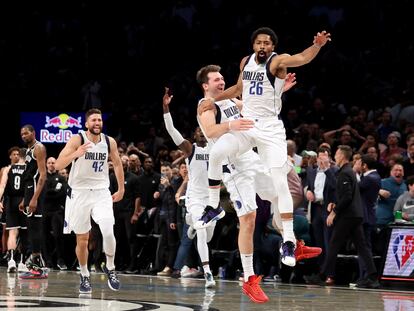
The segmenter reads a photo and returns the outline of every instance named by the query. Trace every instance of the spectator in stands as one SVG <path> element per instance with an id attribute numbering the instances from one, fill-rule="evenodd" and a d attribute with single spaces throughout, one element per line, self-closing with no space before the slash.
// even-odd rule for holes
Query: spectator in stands
<path id="1" fill-rule="evenodd" d="M 402 219 L 408 221 L 413 221 L 414 219 L 414 176 L 411 176 L 407 178 L 406 182 L 408 186 L 408 191 L 405 192 L 399 196 L 394 207 L 394 212 L 398 211 L 402 212 Z"/>

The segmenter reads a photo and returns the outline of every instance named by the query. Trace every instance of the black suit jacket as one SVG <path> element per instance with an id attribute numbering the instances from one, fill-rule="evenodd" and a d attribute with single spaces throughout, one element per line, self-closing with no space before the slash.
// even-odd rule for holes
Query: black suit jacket
<path id="1" fill-rule="evenodd" d="M 350 162 L 341 167 L 338 171 L 337 175 L 336 188 L 336 194 L 337 198 L 335 210 L 336 216 L 338 218 L 363 218 L 363 213 L 359 188 L 355 173 L 352 168 Z"/>
<path id="2" fill-rule="evenodd" d="M 361 176 L 361 181 L 360 179 L 359 186 L 362 204 L 364 216 L 364 222 L 371 225 L 375 225 L 376 221 L 375 206 L 376 208 L 378 198 L 378 194 L 381 187 L 381 177 L 376 170 L 371 172 L 371 173 L 365 176 Z"/>
<path id="3" fill-rule="evenodd" d="M 326 208 L 328 203 L 336 201 L 336 179 L 335 175 L 338 169 L 337 167 L 331 167 L 325 171 L 326 178 L 324 187 L 323 191 L 324 205 L 323 203 L 324 210 L 323 212 L 327 214 Z M 314 186 L 317 173 L 317 168 L 309 167 L 307 171 L 306 182 L 307 187 L 308 185 L 308 190 L 315 194 L 315 188 Z"/>

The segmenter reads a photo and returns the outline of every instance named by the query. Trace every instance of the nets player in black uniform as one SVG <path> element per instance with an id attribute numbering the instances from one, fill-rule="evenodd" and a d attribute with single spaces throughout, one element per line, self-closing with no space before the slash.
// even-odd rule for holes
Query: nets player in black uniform
<path id="1" fill-rule="evenodd" d="M 32 125 L 28 124 L 21 127 L 21 138 L 27 146 L 26 156 L 25 160 L 26 164 L 26 169 L 23 180 L 24 184 L 24 200 L 20 207 L 27 214 L 28 228 L 28 236 L 32 253 L 26 262 L 27 267 L 30 271 L 26 274 L 20 276 L 24 278 L 46 278 L 47 274 L 43 268 L 44 264 L 41 254 L 42 227 L 42 192 L 46 179 L 46 150 L 43 144 L 37 141 L 35 137 L 35 131 Z"/>
<path id="2" fill-rule="evenodd" d="M 6 230 L 6 209 L 1 207 L 0 208 L 0 223 L 2 227 L 1 244 L 1 249 L 3 253 L 1 257 L 0 261 L 3 261 L 3 259 L 7 259 L 7 246 L 8 234 L 8 230 Z M 18 162 L 19 158 L 20 147 L 14 146 L 8 150 L 8 154 L 10 161 L 10 165 L 4 167 L 0 169 L 0 177 L 4 175 L 7 175 L 8 170 L 11 164 L 14 164 Z M 2 196 L 3 192 L 1 192 L 0 199 Z M 0 191 L 4 191 L 4 187 L 3 190 Z"/>
<path id="3" fill-rule="evenodd" d="M 24 250 L 26 245 L 24 236 L 26 236 L 25 232 L 27 228 L 25 215 L 19 210 L 19 205 L 23 199 L 24 192 L 22 183 L 23 175 L 26 167 L 24 159 L 26 150 L 24 149 L 19 149 L 18 163 L 14 163 L 4 169 L 0 184 L 0 199 L 3 195 L 4 200 L 3 205 L 0 201 L 0 209 L 6 210 L 6 230 L 8 230 L 8 237 L 7 244 L 8 252 L 7 256 L 8 262 L 8 267 L 7 272 L 10 273 L 16 272 L 17 269 L 16 264 L 16 259 L 18 259 L 16 252 L 17 244 L 17 239 L 20 233 L 20 239 L 21 253 L 24 254 Z M 20 231 L 21 228 L 23 232 Z"/>

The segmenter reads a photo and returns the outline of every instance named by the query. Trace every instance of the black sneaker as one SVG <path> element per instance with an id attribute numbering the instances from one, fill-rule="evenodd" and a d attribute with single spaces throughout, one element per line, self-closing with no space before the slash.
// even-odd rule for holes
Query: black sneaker
<path id="1" fill-rule="evenodd" d="M 325 285 L 325 281 L 321 278 L 320 274 L 313 274 L 308 276 L 304 275 L 303 277 L 307 285 L 308 284 L 313 285 L 317 285 L 324 286 Z"/>
<path id="2" fill-rule="evenodd" d="M 130 265 L 125 271 L 126 274 L 135 274 L 139 272 L 138 267 L 137 269 L 134 265 Z"/>
<path id="3" fill-rule="evenodd" d="M 108 270 L 105 264 L 103 262 L 101 266 L 103 272 L 107 274 L 108 280 L 108 285 L 112 290 L 117 291 L 120 289 L 120 283 L 116 273 L 114 269 L 112 270 Z"/>
<path id="4" fill-rule="evenodd" d="M 79 293 L 82 294 L 88 294 L 92 292 L 92 288 L 90 282 L 90 277 L 80 275 L 80 282 Z"/>
<path id="5" fill-rule="evenodd" d="M 357 281 L 356 286 L 358 288 L 363 288 L 378 289 L 380 286 L 380 284 L 378 280 L 376 279 L 366 278 L 364 278 Z"/>
<path id="6" fill-rule="evenodd" d="M 26 262 L 26 266 L 29 270 L 33 270 L 37 271 L 42 270 L 45 266 L 44 262 L 40 255 L 35 255 L 37 256 L 31 255 L 30 255 L 27 260 Z"/>
<path id="7" fill-rule="evenodd" d="M 208 205 L 205 207 L 203 214 L 199 220 L 194 224 L 194 228 L 196 229 L 200 229 L 205 228 L 211 226 L 213 221 L 215 221 L 219 220 L 225 216 L 225 212 L 222 207 L 220 207 L 214 208 Z"/>
<path id="8" fill-rule="evenodd" d="M 172 275 L 171 273 L 171 278 L 175 278 L 177 279 L 181 277 L 181 271 L 177 269 L 178 270 L 173 270 Z"/>
<path id="9" fill-rule="evenodd" d="M 64 271 L 68 269 L 66 265 L 62 259 L 59 259 L 57 262 L 57 267 L 62 271 Z"/>

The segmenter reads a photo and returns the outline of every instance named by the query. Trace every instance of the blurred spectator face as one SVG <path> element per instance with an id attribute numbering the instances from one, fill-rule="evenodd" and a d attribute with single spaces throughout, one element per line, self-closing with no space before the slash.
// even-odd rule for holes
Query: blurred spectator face
<path id="1" fill-rule="evenodd" d="M 122 148 L 124 151 L 124 153 L 126 149 L 127 151 L 127 147 L 128 147 L 126 142 L 125 141 L 121 141 L 118 145 L 118 147 Z"/>
<path id="2" fill-rule="evenodd" d="M 364 124 L 364 132 L 368 133 L 369 132 L 375 132 L 376 130 L 376 126 L 375 122 L 371 121 L 365 121 Z"/>
<path id="3" fill-rule="evenodd" d="M 184 179 L 187 175 L 188 174 L 187 165 L 184 163 L 182 163 L 179 168 L 179 175 Z"/>
<path id="4" fill-rule="evenodd" d="M 144 142 L 141 141 L 137 143 L 137 147 L 140 151 L 145 152 L 145 146 Z"/>
<path id="5" fill-rule="evenodd" d="M 161 165 L 161 174 L 165 175 L 169 180 L 172 178 L 172 170 L 169 166 L 165 166 Z"/>
<path id="6" fill-rule="evenodd" d="M 369 147 L 373 146 L 375 147 L 377 142 L 376 141 L 375 137 L 372 135 L 367 135 L 366 139 L 368 146 L 371 146 Z"/>
<path id="7" fill-rule="evenodd" d="M 152 171 L 153 169 L 153 160 L 151 158 L 147 158 L 144 160 L 144 164 L 143 166 L 144 170 L 148 172 L 148 171 Z"/>
<path id="8" fill-rule="evenodd" d="M 176 166 L 175 166 L 171 169 L 172 173 L 172 178 L 178 178 L 179 176 L 179 168 Z"/>
<path id="9" fill-rule="evenodd" d="M 352 165 L 353 164 L 354 166 L 356 162 L 361 160 L 361 155 L 357 153 L 353 155 Z"/>
<path id="10" fill-rule="evenodd" d="M 383 124 L 390 124 L 392 120 L 392 116 L 390 112 L 386 111 L 385 110 L 382 114 L 381 121 Z"/>
<path id="11" fill-rule="evenodd" d="M 132 170 L 139 169 L 141 166 L 141 162 L 138 156 L 139 155 L 133 154 L 132 153 L 129 157 L 129 168 Z"/>
<path id="12" fill-rule="evenodd" d="M 319 125 L 315 123 L 311 123 L 309 126 L 309 129 L 311 137 L 315 138 L 319 138 L 320 134 L 320 129 Z"/>
<path id="13" fill-rule="evenodd" d="M 346 145 L 350 143 L 352 139 L 350 132 L 345 130 L 346 131 L 342 131 L 340 138 L 341 144 Z"/>
<path id="14" fill-rule="evenodd" d="M 121 158 L 125 153 L 125 150 L 121 147 L 118 147 L 118 153 Z"/>
<path id="15" fill-rule="evenodd" d="M 412 143 L 408 148 L 407 152 L 408 152 L 409 157 L 414 160 L 414 143 Z"/>
<path id="16" fill-rule="evenodd" d="M 398 145 L 398 138 L 395 134 L 391 133 L 390 133 L 387 138 L 387 145 L 391 146 Z"/>
<path id="17" fill-rule="evenodd" d="M 50 173 L 54 173 L 56 171 L 55 166 L 56 159 L 52 157 L 49 157 L 47 160 L 46 164 L 47 170 Z"/>
<path id="18" fill-rule="evenodd" d="M 391 170 L 390 175 L 399 183 L 401 183 L 403 179 L 404 175 L 404 170 L 402 165 L 400 164 L 394 164 L 394 165 Z"/>
<path id="19" fill-rule="evenodd" d="M 60 170 L 59 169 L 58 174 L 62 176 L 67 180 L 68 178 L 68 172 L 66 168 Z"/>
<path id="20" fill-rule="evenodd" d="M 407 148 L 409 148 L 413 143 L 414 145 L 414 135 L 412 136 L 410 136 L 406 141 Z"/>
<path id="21" fill-rule="evenodd" d="M 367 154 L 370 155 L 376 162 L 378 159 L 378 155 L 376 147 L 369 147 L 367 150 Z"/>
<path id="22" fill-rule="evenodd" d="M 292 140 L 287 140 L 287 151 L 288 155 L 293 156 L 296 152 L 296 143 Z"/>

